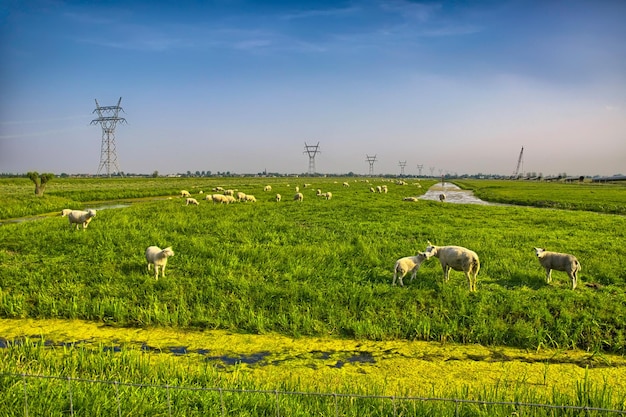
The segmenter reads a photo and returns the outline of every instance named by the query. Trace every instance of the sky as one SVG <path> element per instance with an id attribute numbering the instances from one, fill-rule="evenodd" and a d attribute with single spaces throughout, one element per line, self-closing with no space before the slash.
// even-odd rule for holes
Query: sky
<path id="1" fill-rule="evenodd" d="M 310 165 L 306 147 L 319 144 L 314 160 L 317 174 L 368 174 L 372 157 L 374 174 L 421 174 L 511 174 L 516 171 L 520 152 L 524 149 L 520 173 L 583 175 L 626 175 L 626 0 L 516 1 L 418 1 L 400 0 L 310 1 L 184 0 L 174 2 L 122 1 L 0 0 L 0 173 L 44 172 L 78 174 L 106 173 L 102 151 L 103 125 L 94 123 L 96 106 L 121 106 L 115 137 L 117 165 L 125 173 L 169 174 L 202 171 L 240 173 L 275 172 L 289 174 L 307 173 Z"/>

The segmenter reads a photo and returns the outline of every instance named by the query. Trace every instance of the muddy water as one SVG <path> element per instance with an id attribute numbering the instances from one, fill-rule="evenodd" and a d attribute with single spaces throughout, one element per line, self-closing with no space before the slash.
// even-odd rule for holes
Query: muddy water
<path id="1" fill-rule="evenodd" d="M 440 201 L 440 195 L 445 193 L 445 203 L 469 204 L 492 205 L 501 205 L 503 204 L 492 203 L 484 201 L 476 197 L 471 190 L 463 190 L 454 184 L 446 182 L 440 182 L 428 188 L 430 189 L 423 195 L 417 198 L 421 200 L 427 200 Z"/>

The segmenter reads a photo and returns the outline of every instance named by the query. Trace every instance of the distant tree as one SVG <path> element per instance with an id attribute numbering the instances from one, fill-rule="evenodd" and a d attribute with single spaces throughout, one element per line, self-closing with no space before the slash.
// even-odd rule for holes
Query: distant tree
<path id="1" fill-rule="evenodd" d="M 154 178 L 157 178 L 159 174 L 158 171 L 159 170 L 155 170 L 152 174 L 153 179 Z"/>
<path id="2" fill-rule="evenodd" d="M 54 174 L 50 173 L 42 173 L 41 176 L 38 172 L 35 171 L 26 173 L 28 177 L 35 185 L 35 196 L 43 196 L 45 189 L 47 183 L 53 178 L 54 178 Z"/>

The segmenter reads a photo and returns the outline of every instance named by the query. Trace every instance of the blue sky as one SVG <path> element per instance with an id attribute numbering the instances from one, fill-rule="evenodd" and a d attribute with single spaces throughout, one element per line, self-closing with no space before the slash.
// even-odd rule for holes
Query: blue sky
<path id="1" fill-rule="evenodd" d="M 520 149 L 524 147 L 523 172 L 595 176 L 626 172 L 626 0 L 434 2 L 394 1 L 256 2 L 240 0 L 158 2 L 112 1 L 3 0 L 0 7 L 0 172 L 96 173 L 99 168 L 102 130 L 89 122 L 94 119 L 95 99 L 104 107 L 121 103 L 127 123 L 116 127 L 117 162 L 122 172 L 135 173 L 202 171 L 244 173 L 270 172 L 303 173 L 309 169 L 305 146 L 320 143 L 315 169 L 322 173 L 369 173 L 368 156 L 376 156 L 374 174 L 399 174 L 401 161 L 407 174 L 439 172 L 511 174 L 515 170 Z"/>

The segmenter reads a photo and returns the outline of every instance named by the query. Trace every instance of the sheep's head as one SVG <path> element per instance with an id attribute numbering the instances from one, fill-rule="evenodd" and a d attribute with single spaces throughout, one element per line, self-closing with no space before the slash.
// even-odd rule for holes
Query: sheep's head
<path id="1" fill-rule="evenodd" d="M 95 217 L 96 215 L 96 210 L 92 209 L 88 209 L 90 210 L 87 210 L 87 212 L 89 215 L 89 217 Z"/>
<path id="2" fill-rule="evenodd" d="M 427 259 L 435 255 L 437 251 L 437 247 L 434 245 L 429 241 L 428 240 L 428 245 L 424 252 L 423 253 L 426 257 Z"/>
<path id="3" fill-rule="evenodd" d="M 162 250 L 163 254 L 167 257 L 174 256 L 174 253 L 171 247 L 168 247 Z"/>
<path id="4" fill-rule="evenodd" d="M 540 248 L 534 248 L 535 253 L 538 258 L 539 258 L 543 257 L 545 250 L 546 249 Z"/>

